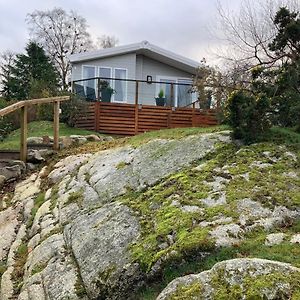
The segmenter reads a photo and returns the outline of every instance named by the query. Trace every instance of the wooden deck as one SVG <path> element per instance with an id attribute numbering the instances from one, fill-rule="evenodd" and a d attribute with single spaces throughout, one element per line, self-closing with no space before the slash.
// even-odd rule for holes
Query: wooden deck
<path id="1" fill-rule="evenodd" d="M 208 110 L 204 111 L 197 108 L 178 108 L 142 105 L 96 102 L 88 105 L 86 112 L 82 114 L 76 123 L 76 127 L 95 131 L 108 134 L 129 135 L 134 135 L 148 131 L 171 128 L 190 127 L 200 127 L 218 125 L 216 110 Z"/>

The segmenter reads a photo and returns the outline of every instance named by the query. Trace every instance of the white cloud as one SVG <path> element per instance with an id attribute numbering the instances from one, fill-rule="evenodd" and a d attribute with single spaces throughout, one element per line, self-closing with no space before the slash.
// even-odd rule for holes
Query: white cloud
<path id="1" fill-rule="evenodd" d="M 199 61 L 204 57 L 211 57 L 212 50 L 219 41 L 215 40 L 209 32 L 209 28 L 214 28 L 216 19 L 216 8 L 215 1 L 209 0 L 185 0 L 185 1 L 173 0 L 71 0 L 62 1 L 56 0 L 27 0 L 26 2 L 21 0 L 0 0 L 0 9 L 1 13 L 0 26 L 0 52 L 9 49 L 16 52 L 22 52 L 29 37 L 27 27 L 25 20 L 27 14 L 37 10 L 53 9 L 55 7 L 61 7 L 66 10 L 74 10 L 87 19 L 89 26 L 89 30 L 94 38 L 103 34 L 114 35 L 119 39 L 120 44 L 124 44 L 138 42 L 142 40 L 147 40 L 159 46 L 173 51 Z M 242 0 L 223 0 L 222 3 L 227 3 L 229 7 L 233 8 Z"/>

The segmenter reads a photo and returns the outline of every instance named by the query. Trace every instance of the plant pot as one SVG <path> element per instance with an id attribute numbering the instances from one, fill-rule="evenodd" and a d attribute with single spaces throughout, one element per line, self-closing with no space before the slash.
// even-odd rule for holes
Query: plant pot
<path id="1" fill-rule="evenodd" d="M 101 101 L 104 102 L 111 102 L 111 97 L 113 93 L 114 92 L 110 89 L 103 89 L 101 92 Z"/>
<path id="2" fill-rule="evenodd" d="M 155 97 L 156 103 L 156 105 L 159 106 L 165 106 L 166 99 L 164 98 L 157 97 L 156 99 Z"/>

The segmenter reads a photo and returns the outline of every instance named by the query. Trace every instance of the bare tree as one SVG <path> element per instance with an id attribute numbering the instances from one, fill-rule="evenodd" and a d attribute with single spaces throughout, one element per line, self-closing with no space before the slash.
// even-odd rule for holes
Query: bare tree
<path id="1" fill-rule="evenodd" d="M 53 10 L 43 11 L 37 10 L 30 14 L 28 14 L 26 20 L 29 26 L 30 33 L 34 40 L 36 40 L 45 50 L 56 66 L 60 74 L 61 82 L 63 89 L 67 89 L 67 77 L 71 67 L 69 59 L 69 55 L 75 53 L 84 52 L 92 47 L 92 42 L 89 34 L 87 31 L 87 24 L 85 19 L 73 11 L 69 13 L 60 8 L 54 8 Z"/>
<path id="2" fill-rule="evenodd" d="M 268 67 L 274 66 L 279 61 L 285 60 L 288 58 L 283 55 L 278 55 L 270 50 L 269 45 L 276 35 L 277 29 L 274 23 L 274 18 L 276 13 L 280 7 L 285 6 L 299 11 L 300 5 L 298 0 L 267 0 L 263 1 L 247 0 L 243 0 L 238 13 L 232 13 L 224 8 L 219 0 L 217 7 L 220 24 L 220 30 L 226 43 L 228 51 L 220 55 L 228 61 L 232 61 L 234 65 L 238 64 L 246 69 L 258 65 L 263 65 Z"/>
<path id="3" fill-rule="evenodd" d="M 12 75 L 12 67 L 14 66 L 14 62 L 16 57 L 16 54 L 8 50 L 0 54 L 0 78 L 1 86 L 0 84 L 1 91 L 1 95 L 8 100 L 12 99 L 11 98 L 11 91 L 9 85 L 7 84 L 10 80 Z"/>
<path id="4" fill-rule="evenodd" d="M 97 39 L 97 46 L 100 46 L 100 48 L 110 48 L 114 47 L 118 45 L 119 41 L 115 36 L 103 35 Z"/>

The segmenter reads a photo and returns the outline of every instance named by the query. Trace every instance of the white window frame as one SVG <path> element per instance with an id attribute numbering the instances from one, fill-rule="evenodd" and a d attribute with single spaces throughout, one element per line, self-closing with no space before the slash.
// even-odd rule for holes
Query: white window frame
<path id="1" fill-rule="evenodd" d="M 85 78 L 83 77 L 84 73 L 84 67 L 91 67 L 95 68 L 95 76 L 93 77 L 97 77 L 98 72 L 97 71 L 97 66 L 93 65 L 82 65 L 81 78 L 83 81 L 84 82 L 87 80 L 84 80 L 89 78 Z M 95 80 L 95 84 L 94 88 L 96 91 L 97 82 L 96 78 Z M 85 88 L 85 85 L 84 86 Z"/>
<path id="2" fill-rule="evenodd" d="M 179 82 L 177 81 L 182 80 L 191 81 L 192 84 L 192 80 L 191 78 L 179 77 L 171 76 L 161 75 L 157 75 L 156 77 L 156 81 L 159 82 L 162 80 L 164 81 L 167 80 L 174 80 L 176 84 L 174 87 L 174 106 L 177 107 L 178 107 L 178 86 Z M 160 90 L 160 85 L 158 84 L 156 84 L 156 92 L 155 97 L 157 97 Z M 192 97 L 192 101 L 194 101 L 193 99 L 193 95 Z"/>
<path id="3" fill-rule="evenodd" d="M 100 72 L 100 68 L 103 68 L 110 69 L 110 77 L 112 77 L 113 73 L 113 69 L 112 67 L 104 66 L 98 66 L 98 70 L 97 75 L 100 79 L 101 80 Z M 112 86 L 112 79 L 110 79 L 109 82 L 110 87 L 114 88 Z M 97 87 L 97 94 L 98 92 L 98 85 Z"/>
<path id="4" fill-rule="evenodd" d="M 112 95 L 112 102 L 117 103 L 127 103 L 128 99 L 127 100 L 128 94 L 128 81 L 126 80 L 125 83 L 125 99 L 122 101 L 116 101 L 115 98 L 115 94 Z M 124 79 L 128 79 L 128 69 L 126 68 L 117 67 L 113 69 L 113 78 L 116 78 L 115 74 L 116 72 L 114 71 L 119 70 L 125 70 L 126 74 Z M 116 80 L 113 80 L 113 89 L 115 89 L 115 84 Z"/>
<path id="5" fill-rule="evenodd" d="M 100 72 L 100 68 L 110 69 L 110 73 L 111 75 L 110 76 L 112 79 L 113 75 L 112 77 L 113 73 L 113 68 L 112 67 L 104 66 L 98 66 L 98 73 L 97 71 L 98 78 L 99 76 L 101 80 Z"/>

